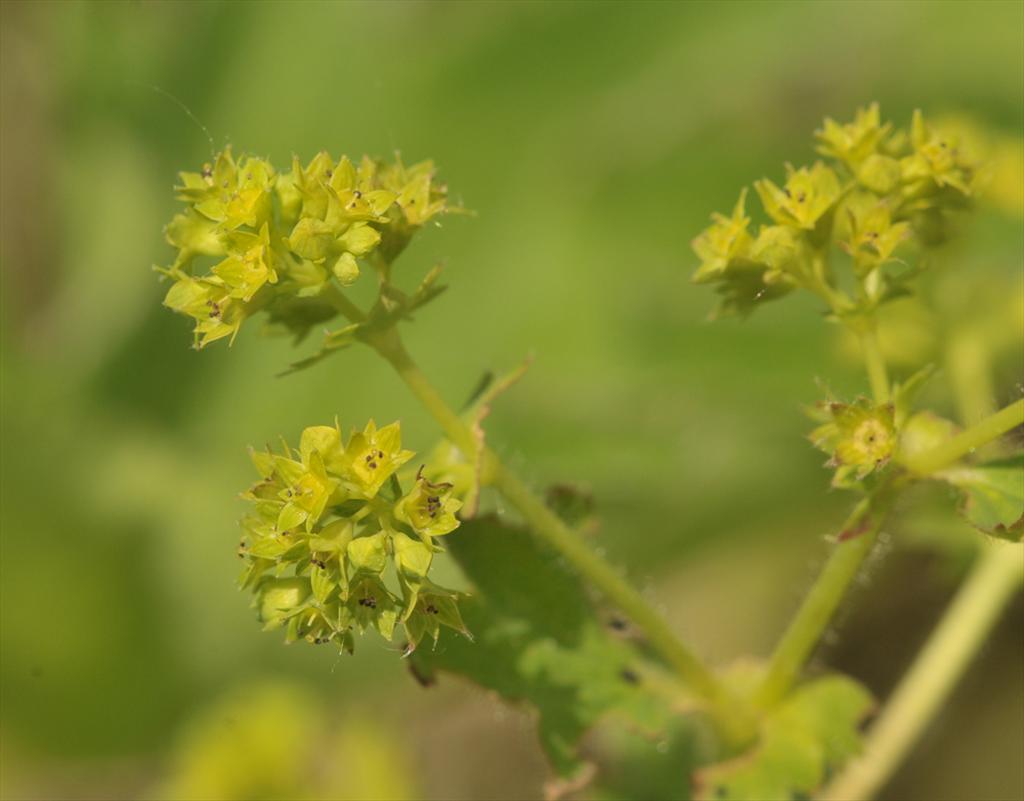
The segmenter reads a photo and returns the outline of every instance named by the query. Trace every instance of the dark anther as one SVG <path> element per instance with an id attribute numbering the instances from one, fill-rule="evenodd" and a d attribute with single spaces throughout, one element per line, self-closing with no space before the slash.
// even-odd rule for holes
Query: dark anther
<path id="1" fill-rule="evenodd" d="M 357 190 L 354 191 L 354 197 L 359 200 L 362 196 L 362 195 L 361 191 Z"/>
<path id="2" fill-rule="evenodd" d="M 639 684 L 639 676 L 634 672 L 628 669 L 625 669 L 620 672 L 620 677 L 627 683 L 633 685 Z"/>
<path id="3" fill-rule="evenodd" d="M 369 467 L 372 469 L 376 469 L 378 465 L 377 464 L 377 463 L 372 461 L 369 463 Z"/>
<path id="4" fill-rule="evenodd" d="M 428 604 L 426 608 L 426 612 L 430 614 L 438 614 L 439 611 L 437 607 L 432 604 Z"/>

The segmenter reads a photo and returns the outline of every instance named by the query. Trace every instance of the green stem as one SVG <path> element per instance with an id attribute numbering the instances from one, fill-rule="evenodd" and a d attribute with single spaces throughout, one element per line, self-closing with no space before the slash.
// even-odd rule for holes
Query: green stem
<path id="1" fill-rule="evenodd" d="M 646 636 L 652 647 L 666 659 L 687 684 L 702 696 L 712 698 L 719 693 L 717 680 L 697 658 L 676 637 L 665 621 L 656 613 L 636 590 L 622 578 L 620 574 L 590 548 L 549 509 L 518 477 L 500 462 L 495 465 L 493 484 L 511 504 L 521 513 L 533 532 L 567 558 L 583 576 L 602 591 L 608 599 L 621 609 Z"/>
<path id="2" fill-rule="evenodd" d="M 691 651 L 678 640 L 668 625 L 621 575 L 583 542 L 578 535 L 564 523 L 513 473 L 504 465 L 492 450 L 488 449 L 484 453 L 492 483 L 521 514 L 532 532 L 553 547 L 571 563 L 579 573 L 622 610 L 645 635 L 653 649 L 665 659 L 694 691 L 726 710 L 737 740 L 747 729 L 746 716 L 730 706 L 730 699 L 715 677 Z M 369 342 L 394 368 L 416 397 L 435 419 L 452 442 L 466 454 L 472 454 L 478 446 L 477 440 L 467 425 L 443 400 L 411 358 L 394 329 L 381 334 Z"/>
<path id="3" fill-rule="evenodd" d="M 915 457 L 905 460 L 904 465 L 911 471 L 919 475 L 929 475 L 953 463 L 982 446 L 996 439 L 1017 426 L 1024 424 L 1024 399 L 1020 399 L 963 431 L 940 445 Z"/>
<path id="4" fill-rule="evenodd" d="M 351 322 L 356 323 L 362 322 L 366 320 L 366 314 L 355 304 L 340 290 L 335 286 L 333 282 L 329 282 L 322 292 L 322 298 L 334 305 L 337 310 Z"/>
<path id="5" fill-rule="evenodd" d="M 850 538 L 838 543 L 772 655 L 766 675 L 755 697 L 756 703 L 763 708 L 771 706 L 782 699 L 798 678 L 804 664 L 811 654 L 866 557 L 870 553 L 892 501 L 892 494 L 877 495 L 860 501 L 845 523 L 841 534 Z"/>
<path id="6" fill-rule="evenodd" d="M 890 400 L 890 385 L 886 365 L 882 355 L 876 326 L 873 322 L 870 326 L 859 332 L 860 341 L 871 388 L 876 404 L 887 404 Z"/>
<path id="7" fill-rule="evenodd" d="M 991 544 L 986 549 L 928 641 L 893 693 L 883 713 L 871 729 L 863 755 L 850 764 L 824 792 L 822 798 L 831 801 L 860 801 L 872 798 L 883 785 L 913 747 L 927 725 L 944 701 L 997 620 L 1004 606 L 1024 580 L 1024 554 L 1018 545 Z"/>

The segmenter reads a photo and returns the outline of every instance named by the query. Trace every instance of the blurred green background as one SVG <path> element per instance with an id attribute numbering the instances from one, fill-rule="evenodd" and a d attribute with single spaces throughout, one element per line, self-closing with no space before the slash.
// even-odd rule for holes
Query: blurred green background
<path id="1" fill-rule="evenodd" d="M 536 357 L 526 379 L 503 399 L 489 421 L 491 441 L 536 485 L 578 481 L 593 490 L 603 522 L 599 545 L 648 592 L 682 634 L 716 662 L 767 653 L 827 550 L 823 538 L 841 518 L 850 499 L 831 491 L 799 407 L 819 398 L 818 377 L 847 397 L 866 388 L 855 356 L 805 299 L 769 305 L 746 321 L 706 322 L 713 295 L 688 283 L 694 260 L 688 244 L 714 210 L 730 209 L 741 186 L 812 157 L 811 132 L 826 114 L 843 120 L 872 99 L 900 125 L 918 105 L 928 112 L 965 114 L 1004 143 L 1019 141 L 1024 123 L 1024 3 L 805 3 L 75 3 L 2 3 L 2 692 L 0 790 L 5 798 L 536 798 L 546 771 L 527 716 L 451 679 L 427 691 L 410 680 L 395 648 L 369 638 L 354 660 L 261 633 L 245 596 L 235 590 L 237 493 L 253 476 L 244 448 L 340 415 L 344 426 L 401 418 L 409 448 L 428 449 L 437 431 L 383 364 L 357 348 L 285 380 L 274 375 L 295 356 L 288 342 L 244 330 L 234 346 L 191 352 L 188 322 L 159 307 L 163 291 L 150 267 L 172 258 L 160 231 L 177 207 L 171 191 L 179 169 L 195 169 L 211 155 L 207 137 L 167 93 L 186 104 L 216 140 L 285 164 L 294 151 L 434 157 L 455 196 L 478 213 L 424 233 L 401 262 L 411 281 L 441 259 L 452 288 L 407 331 L 410 348 L 452 402 L 462 401 L 484 371 Z M 915 307 L 892 308 L 889 344 L 898 375 L 922 358 L 943 362 L 945 335 L 958 319 L 971 319 L 991 359 L 993 403 L 1018 397 L 1022 378 L 1020 164 L 996 177 L 1001 194 L 938 261 L 936 338 L 915 322 Z M 944 713 L 886 792 L 889 798 L 1020 798 L 1024 793 L 1024 693 L 1018 600 Z M 942 497 L 904 515 L 817 662 L 849 670 L 884 698 L 955 588 L 963 547 L 934 547 L 964 535 L 943 522 Z M 949 382 L 939 375 L 927 400 L 953 415 Z"/>

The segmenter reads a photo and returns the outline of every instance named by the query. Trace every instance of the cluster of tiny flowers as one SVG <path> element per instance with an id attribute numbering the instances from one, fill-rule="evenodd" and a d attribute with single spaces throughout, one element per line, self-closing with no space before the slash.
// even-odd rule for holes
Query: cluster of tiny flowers
<path id="1" fill-rule="evenodd" d="M 836 314 L 864 312 L 906 291 L 904 284 L 912 271 L 897 275 L 879 268 L 899 260 L 894 253 L 906 244 L 929 245 L 944 237 L 951 211 L 962 208 L 978 188 L 980 170 L 965 146 L 954 133 L 936 131 L 915 111 L 909 132 L 881 123 L 877 104 L 860 110 L 852 123 L 840 124 L 828 118 L 817 134 L 819 153 L 831 160 L 796 169 L 788 165 L 783 187 L 765 179 L 753 184 L 771 223 L 751 232 L 744 188 L 731 216 L 713 214 L 713 224 L 696 238 L 692 245 L 701 262 L 693 280 L 715 284 L 722 297 L 718 314 L 747 314 L 761 301 L 779 297 L 800 286 L 826 299 Z M 833 243 L 849 256 L 860 289 L 849 297 L 837 281 L 828 254 Z"/>
<path id="2" fill-rule="evenodd" d="M 165 229 L 167 241 L 179 250 L 173 265 L 161 271 L 174 281 L 164 300 L 166 306 L 193 319 L 195 344 L 199 348 L 224 337 L 234 337 L 245 320 L 264 309 L 272 322 L 299 336 L 337 312 L 331 300 L 332 282 L 348 287 L 359 277 L 361 259 L 370 261 L 387 281 L 387 268 L 417 230 L 438 215 L 454 210 L 447 203 L 447 189 L 435 181 L 434 163 L 426 161 L 407 168 L 399 160 L 388 164 L 365 157 L 356 165 L 346 157 L 337 162 L 322 151 L 304 168 L 296 156 L 289 172 L 277 173 L 267 160 L 248 156 L 235 159 L 229 147 L 197 173 L 182 173 L 177 196 L 188 205 Z"/>
<path id="3" fill-rule="evenodd" d="M 458 528 L 456 513 L 463 503 L 454 496 L 452 484 L 430 482 L 418 471 L 409 492 L 403 492 L 397 473 L 415 454 L 401 448 L 399 423 L 377 429 L 372 420 L 361 433 L 354 431 L 345 444 L 338 426 L 315 426 L 303 430 L 297 454 L 284 443 L 283 452 L 253 451 L 251 456 L 262 478 L 243 495 L 255 508 L 242 520 L 243 534 L 238 553 L 247 561 L 240 583 L 253 591 L 265 629 L 285 627 L 287 641 L 303 639 L 316 644 L 332 642 L 350 653 L 354 650 L 354 634 L 373 628 L 389 641 L 401 624 L 409 652 L 428 635 L 436 642 L 443 624 L 468 636 L 457 607 L 457 593 L 434 584 L 428 576 L 435 553 L 442 550 L 434 541 Z"/>

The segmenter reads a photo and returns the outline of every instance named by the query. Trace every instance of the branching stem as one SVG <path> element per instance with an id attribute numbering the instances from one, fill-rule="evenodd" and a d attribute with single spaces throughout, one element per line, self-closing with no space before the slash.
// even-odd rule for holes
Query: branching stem
<path id="1" fill-rule="evenodd" d="M 845 522 L 838 543 L 773 653 L 764 679 L 755 696 L 755 702 L 762 708 L 770 707 L 782 699 L 798 678 L 805 662 L 809 658 L 868 554 L 872 549 L 892 502 L 892 494 L 880 493 L 859 503 Z"/>
<path id="2" fill-rule="evenodd" d="M 951 464 L 980 447 L 996 439 L 1017 426 L 1024 424 L 1024 399 L 1020 399 L 999 411 L 989 416 L 933 449 L 906 461 L 905 466 L 917 475 L 929 475 Z"/>
<path id="3" fill-rule="evenodd" d="M 694 692 L 713 703 L 725 736 L 735 744 L 751 737 L 753 724 L 751 717 L 722 686 L 712 672 L 676 636 L 667 623 L 627 581 L 545 505 L 529 487 L 502 463 L 498 455 L 488 448 L 482 455 L 492 484 L 521 514 L 532 532 L 569 561 L 580 574 L 626 614 L 644 635 L 652 647 Z M 395 328 L 367 340 L 393 367 L 415 396 L 434 418 L 449 439 L 467 455 L 473 454 L 479 444 L 467 424 L 449 407 L 408 354 Z"/>

